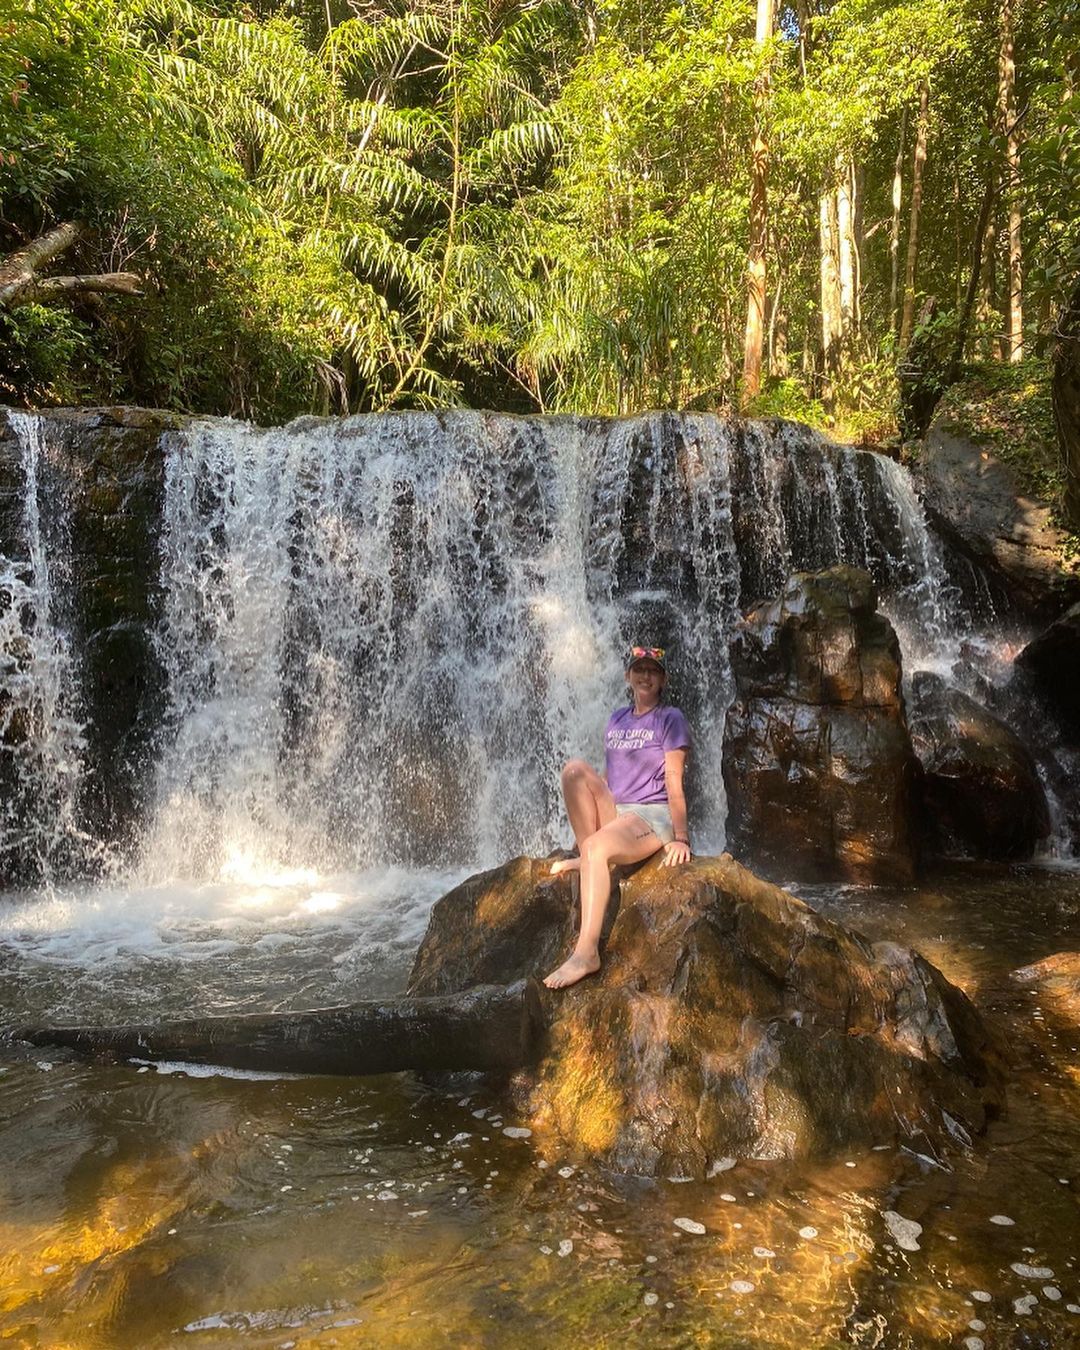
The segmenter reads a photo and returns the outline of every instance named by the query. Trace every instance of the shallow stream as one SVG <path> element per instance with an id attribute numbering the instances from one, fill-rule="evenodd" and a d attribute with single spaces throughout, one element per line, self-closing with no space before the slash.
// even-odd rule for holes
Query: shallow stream
<path id="1" fill-rule="evenodd" d="M 568 1155 L 505 1112 L 489 1090 L 444 1095 L 405 1074 L 367 1080 L 257 1077 L 166 1066 L 91 1063 L 6 1043 L 0 1049 L 0 1337 L 25 1346 L 117 1347 L 590 1346 L 905 1347 L 1064 1347 L 1080 1344 L 1080 1030 L 1007 975 L 1015 967 L 1080 944 L 1080 873 L 1063 869 L 955 867 L 906 890 L 800 889 L 808 901 L 871 935 L 911 942 L 970 994 L 1001 1032 L 1011 1058 L 1008 1114 L 985 1137 L 943 1161 L 882 1148 L 813 1166 L 739 1161 L 702 1183 L 617 1178 Z M 454 881 L 453 875 L 396 871 L 320 876 L 313 872 L 266 872 L 240 856 L 216 885 L 0 896 L 0 1003 L 14 1023 L 110 1020 L 200 1012 L 308 1007 L 387 993 L 402 986 L 432 901 Z"/>

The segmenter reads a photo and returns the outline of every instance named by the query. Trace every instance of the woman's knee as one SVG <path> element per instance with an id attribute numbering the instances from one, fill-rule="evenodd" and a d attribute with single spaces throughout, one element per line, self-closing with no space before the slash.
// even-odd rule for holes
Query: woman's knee
<path id="1" fill-rule="evenodd" d="M 584 840 L 581 844 L 579 849 L 582 860 L 602 861 L 607 862 L 614 852 L 618 851 L 616 841 L 607 836 L 603 830 L 599 830 Z"/>
<path id="2" fill-rule="evenodd" d="M 572 759 L 567 761 L 562 770 L 562 781 L 566 783 L 582 780 L 594 775 L 595 771 L 588 762 L 582 759 Z"/>

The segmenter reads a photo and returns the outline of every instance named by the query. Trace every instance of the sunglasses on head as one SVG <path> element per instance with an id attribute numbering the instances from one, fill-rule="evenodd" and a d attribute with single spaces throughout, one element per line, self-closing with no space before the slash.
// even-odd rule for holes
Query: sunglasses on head
<path id="1" fill-rule="evenodd" d="M 651 659 L 662 665 L 665 653 L 665 649 L 654 647 L 645 647 L 635 646 L 630 649 L 631 663 L 643 659 Z"/>

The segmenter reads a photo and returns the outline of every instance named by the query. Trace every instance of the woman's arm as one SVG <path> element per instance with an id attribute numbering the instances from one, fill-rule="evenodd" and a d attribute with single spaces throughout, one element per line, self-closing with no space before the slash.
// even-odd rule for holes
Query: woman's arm
<path id="1" fill-rule="evenodd" d="M 687 755 L 686 749 L 665 751 L 664 761 L 665 783 L 675 837 L 674 841 L 665 845 L 664 865 L 688 862 L 691 855 L 689 840 L 687 811 L 683 779 Z"/>

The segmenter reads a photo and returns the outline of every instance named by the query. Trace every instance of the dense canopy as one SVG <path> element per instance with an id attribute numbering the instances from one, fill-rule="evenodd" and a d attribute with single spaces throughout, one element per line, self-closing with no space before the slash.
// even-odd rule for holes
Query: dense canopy
<path id="1" fill-rule="evenodd" d="M 919 340 L 960 359 L 1015 361 L 1041 353 L 1080 272 L 1080 50 L 1066 0 L 820 0 L 759 15 L 750 0 L 653 4 L 648 0 L 367 0 L 248 4 L 183 0 L 26 0 L 0 18 L 0 288 L 12 255 L 69 222 L 72 238 L 0 304 L 0 400 L 18 403 L 125 401 L 275 420 L 300 412 L 466 404 L 519 410 L 625 412 L 652 406 L 733 407 L 842 419 L 852 433 L 873 436 L 892 425 L 897 364 Z M 758 333 L 748 318 L 748 260 L 761 263 L 764 289 Z M 760 348 L 760 390 L 750 357 Z"/>

